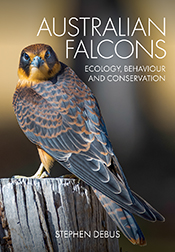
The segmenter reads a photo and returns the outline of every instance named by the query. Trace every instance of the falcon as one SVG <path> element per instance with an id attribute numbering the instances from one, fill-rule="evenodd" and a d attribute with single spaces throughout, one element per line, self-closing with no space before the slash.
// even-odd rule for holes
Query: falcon
<path id="1" fill-rule="evenodd" d="M 132 214 L 135 214 L 149 221 L 164 221 L 164 217 L 142 198 L 130 189 L 125 176 L 116 156 L 115 156 L 98 103 L 91 90 L 87 86 L 75 73 L 71 68 L 59 61 L 55 52 L 49 45 L 43 44 L 34 44 L 23 49 L 21 53 L 18 71 L 19 78 L 13 98 L 13 106 L 19 125 L 24 133 L 31 142 L 36 145 L 40 156 L 41 164 L 33 178 L 41 178 L 49 174 L 54 161 L 58 162 L 70 172 L 83 181 L 92 187 L 97 197 L 109 215 L 128 239 L 134 244 L 145 245 L 146 243 L 145 237 L 137 224 Z"/>

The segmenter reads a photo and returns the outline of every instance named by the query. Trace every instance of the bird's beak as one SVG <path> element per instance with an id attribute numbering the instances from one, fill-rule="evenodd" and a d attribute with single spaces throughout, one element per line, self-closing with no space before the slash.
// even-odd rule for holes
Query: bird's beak
<path id="1" fill-rule="evenodd" d="M 32 66 L 39 68 L 44 62 L 39 56 L 35 56 L 33 59 L 33 61 L 31 63 Z"/>

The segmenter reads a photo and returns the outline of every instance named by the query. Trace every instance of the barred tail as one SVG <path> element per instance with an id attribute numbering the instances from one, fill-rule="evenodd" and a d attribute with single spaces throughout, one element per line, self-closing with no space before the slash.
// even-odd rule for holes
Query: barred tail
<path id="1" fill-rule="evenodd" d="M 115 222 L 118 227 L 131 243 L 140 245 L 141 246 L 146 245 L 146 241 L 144 236 L 142 232 L 132 214 L 128 211 L 123 209 L 116 203 L 106 196 L 104 195 L 100 192 L 93 188 L 94 191 L 97 197 L 106 211 L 114 222 Z"/>

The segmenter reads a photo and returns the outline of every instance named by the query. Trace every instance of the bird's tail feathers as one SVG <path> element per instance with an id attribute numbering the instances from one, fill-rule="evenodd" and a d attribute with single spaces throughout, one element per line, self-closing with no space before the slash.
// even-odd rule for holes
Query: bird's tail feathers
<path id="1" fill-rule="evenodd" d="M 146 241 L 144 236 L 141 230 L 135 220 L 132 214 L 120 207 L 117 203 L 113 201 L 109 198 L 97 190 L 93 188 L 94 191 L 97 197 L 108 214 L 111 218 L 116 224 L 117 226 L 127 238 L 131 243 L 140 245 L 141 246 L 146 245 Z"/>
<path id="2" fill-rule="evenodd" d="M 156 210 L 147 202 L 140 196 L 131 190 L 128 184 L 125 176 L 116 156 L 114 154 L 113 157 L 113 163 L 118 177 L 119 176 L 119 174 L 122 179 L 133 203 L 131 206 L 126 206 L 128 210 L 137 215 L 145 219 L 153 222 L 158 221 L 165 221 L 165 218 Z"/>
<path id="3" fill-rule="evenodd" d="M 157 221 L 161 221 L 164 222 L 165 220 L 165 218 L 155 209 L 147 202 L 140 196 L 139 195 L 132 191 L 132 195 L 133 195 L 135 200 L 139 202 L 145 209 L 144 213 L 139 214 L 139 213 L 134 211 L 133 213 L 134 213 L 141 217 L 145 219 L 153 222 Z"/>

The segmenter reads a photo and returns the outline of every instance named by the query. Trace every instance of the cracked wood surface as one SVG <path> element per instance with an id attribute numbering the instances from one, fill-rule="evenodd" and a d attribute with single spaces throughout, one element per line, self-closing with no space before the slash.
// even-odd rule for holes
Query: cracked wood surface
<path id="1" fill-rule="evenodd" d="M 101 233 L 104 237 L 104 231 L 117 231 L 116 226 L 108 216 L 97 199 L 92 189 L 83 182 L 77 183 L 75 179 L 59 178 L 46 178 L 44 179 L 0 179 L 0 251 L 16 251 L 21 252 L 25 251 L 42 252 L 47 251 L 74 252 L 78 251 L 81 252 L 85 251 L 94 252 L 108 252 L 119 251 L 118 242 L 118 238 L 102 238 L 96 237 Z"/>

